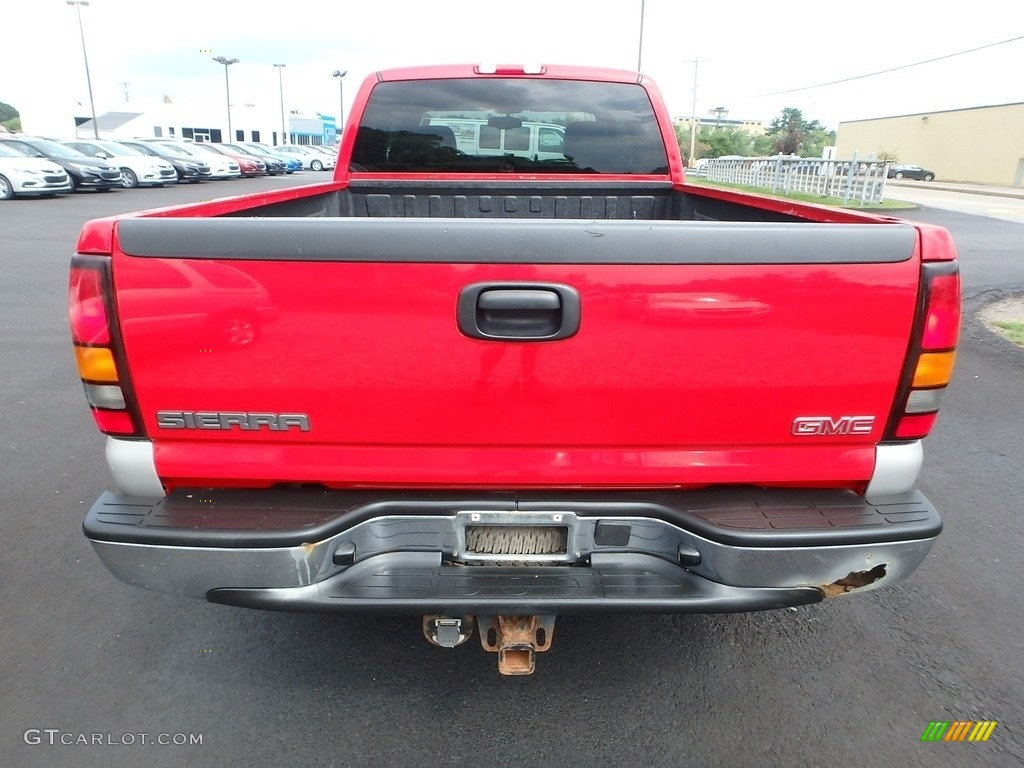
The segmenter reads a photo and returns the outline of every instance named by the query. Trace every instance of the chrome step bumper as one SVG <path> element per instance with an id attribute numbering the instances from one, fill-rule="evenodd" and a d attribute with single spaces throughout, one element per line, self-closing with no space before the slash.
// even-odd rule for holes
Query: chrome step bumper
<path id="1" fill-rule="evenodd" d="M 427 614 L 600 613 L 634 612 L 671 613 L 763 610 L 814 602 L 833 595 L 883 586 L 909 576 L 924 560 L 941 528 L 940 516 L 919 492 L 870 501 L 843 491 L 738 490 L 639 492 L 431 494 L 294 490 L 279 491 L 187 491 L 162 499 L 138 499 L 105 493 L 90 510 L 83 527 L 103 562 L 119 579 L 138 587 L 230 604 L 284 610 Z M 535 555 L 467 552 L 466 528 L 473 525 L 560 526 L 565 528 L 565 551 Z"/>

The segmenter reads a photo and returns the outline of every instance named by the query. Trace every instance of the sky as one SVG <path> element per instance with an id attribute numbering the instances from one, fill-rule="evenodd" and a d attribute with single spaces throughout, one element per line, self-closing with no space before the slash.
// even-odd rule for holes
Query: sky
<path id="1" fill-rule="evenodd" d="M 789 106 L 835 130 L 840 121 L 1024 102 L 1024 3 L 1002 0 L 942 3 L 902 0 L 788 4 L 774 0 L 693 3 L 682 0 L 522 0 L 500 3 L 425 0 L 303 0 L 290 4 L 217 0 L 175 4 L 160 0 L 93 0 L 80 10 L 61 0 L 0 0 L 0 100 L 17 107 L 44 99 L 88 115 L 88 98 L 77 12 L 81 12 L 96 111 L 138 111 L 167 97 L 176 103 L 210 106 L 226 103 L 224 69 L 212 56 L 240 59 L 230 69 L 231 103 L 278 107 L 282 90 L 286 112 L 337 114 L 342 97 L 347 112 L 360 83 L 375 70 L 411 65 L 479 62 L 571 64 L 636 70 L 638 66 L 657 83 L 673 115 L 707 118 L 720 106 L 728 119 L 769 121 Z M 1011 40 L 1015 41 L 876 76 L 822 85 Z M 348 72 L 339 85 L 333 70 Z"/>

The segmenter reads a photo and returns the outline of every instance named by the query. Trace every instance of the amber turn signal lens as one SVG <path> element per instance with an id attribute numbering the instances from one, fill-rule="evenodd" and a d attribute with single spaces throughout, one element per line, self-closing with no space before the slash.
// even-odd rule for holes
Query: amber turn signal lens
<path id="1" fill-rule="evenodd" d="M 941 353 L 927 353 L 920 355 L 914 375 L 913 388 L 926 387 L 934 387 L 945 386 L 951 378 L 956 356 L 956 352 L 945 352 Z"/>
<path id="2" fill-rule="evenodd" d="M 111 383 L 118 383 L 118 378 L 116 365 L 112 351 L 108 348 L 75 346 L 75 352 L 79 375 L 84 380 L 92 382 Z"/>

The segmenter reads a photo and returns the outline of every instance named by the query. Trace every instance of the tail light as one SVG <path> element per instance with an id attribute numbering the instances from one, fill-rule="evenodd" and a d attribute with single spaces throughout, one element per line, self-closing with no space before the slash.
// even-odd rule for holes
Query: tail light
<path id="1" fill-rule="evenodd" d="M 896 407 L 886 430 L 886 440 L 915 440 L 927 436 L 935 423 L 942 398 L 953 372 L 960 327 L 961 311 L 960 278 L 956 262 L 926 262 L 922 267 L 922 295 L 911 346 Z"/>
<path id="2" fill-rule="evenodd" d="M 104 433 L 121 437 L 140 436 L 141 423 L 126 376 L 119 336 L 114 325 L 109 258 L 77 255 L 72 260 L 69 284 L 69 317 L 77 367 L 97 426 Z"/>

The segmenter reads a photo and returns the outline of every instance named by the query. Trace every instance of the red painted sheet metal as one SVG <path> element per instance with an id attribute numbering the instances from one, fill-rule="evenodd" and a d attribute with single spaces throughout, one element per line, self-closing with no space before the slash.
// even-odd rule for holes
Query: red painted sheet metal
<path id="1" fill-rule="evenodd" d="M 894 396 L 917 301 L 917 262 L 853 265 L 702 266 L 312 263 L 178 260 L 117 256 L 113 265 L 119 320 L 146 431 L 157 443 L 161 471 L 180 477 L 220 479 L 220 464 L 246 466 L 245 478 L 355 483 L 409 482 L 473 483 L 475 458 L 499 456 L 486 476 L 515 485 L 636 484 L 797 481 L 813 478 L 865 480 Z M 565 341 L 536 343 L 476 341 L 459 334 L 455 303 L 462 287 L 480 281 L 546 281 L 571 285 L 583 300 L 581 332 Z M 306 414 L 310 431 L 172 430 L 158 427 L 155 414 L 161 410 Z M 876 416 L 870 435 L 793 435 L 793 420 L 799 417 Z"/>
<path id="2" fill-rule="evenodd" d="M 332 487 L 524 489 L 539 488 L 640 488 L 699 487 L 715 484 L 749 484 L 800 487 L 852 487 L 861 491 L 874 468 L 874 446 L 819 445 L 708 449 L 652 448 L 629 446 L 574 448 L 399 446 L 333 446 L 313 443 L 292 445 L 229 442 L 196 444 L 192 441 L 161 440 L 156 443 L 155 458 L 158 473 L 168 489 L 206 485 L 214 479 L 219 487 L 268 487 L 276 482 L 317 483 Z"/>
<path id="3" fill-rule="evenodd" d="M 957 250 L 952 237 L 948 230 L 934 225 L 927 225 L 917 224 L 920 237 L 920 257 L 922 261 L 953 261 L 957 259 Z"/>
<path id="4" fill-rule="evenodd" d="M 802 202 L 760 194 L 750 191 L 740 191 L 703 185 L 685 184 L 677 187 L 687 194 L 716 199 L 780 213 L 796 217 L 803 220 L 825 223 L 894 223 L 902 221 L 896 218 L 873 213 Z"/>
<path id="5" fill-rule="evenodd" d="M 80 233 L 76 247 L 77 253 L 91 255 L 110 255 L 113 249 L 114 233 L 119 219 L 134 217 L 212 217 L 236 213 L 274 203 L 286 202 L 334 192 L 345 187 L 345 183 L 329 181 L 320 183 L 262 192 L 203 200 L 195 203 L 142 210 L 115 216 L 87 221 Z"/>

